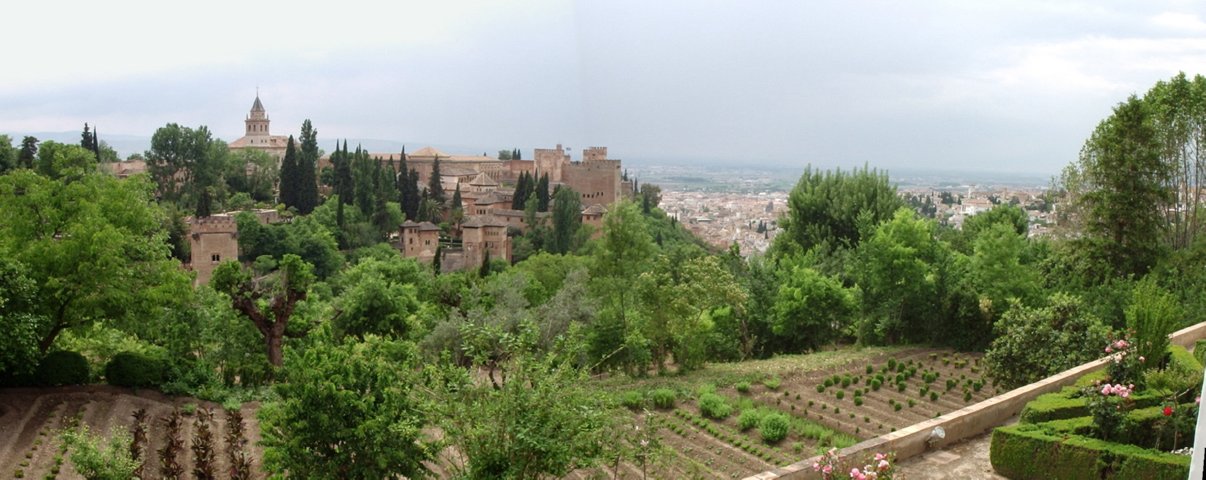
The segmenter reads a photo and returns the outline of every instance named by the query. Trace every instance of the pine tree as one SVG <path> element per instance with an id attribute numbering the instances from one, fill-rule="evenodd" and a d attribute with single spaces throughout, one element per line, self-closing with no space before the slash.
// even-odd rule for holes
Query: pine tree
<path id="1" fill-rule="evenodd" d="M 536 193 L 538 200 L 538 211 L 544 212 L 548 211 L 550 197 L 549 186 L 549 181 L 547 173 L 544 173 L 540 178 L 536 186 Z"/>
<path id="2" fill-rule="evenodd" d="M 433 162 L 432 169 L 428 184 L 428 192 L 429 198 L 433 199 L 442 207 L 445 202 L 445 198 L 441 178 L 439 157 L 437 155 Z"/>
<path id="3" fill-rule="evenodd" d="M 290 135 L 287 142 L 286 151 L 281 165 L 280 174 L 279 201 L 287 207 L 296 207 L 298 198 L 297 191 L 299 178 L 297 154 L 293 136 Z"/>
<path id="4" fill-rule="evenodd" d="M 33 168 L 34 160 L 36 156 L 38 148 L 38 138 L 31 136 L 25 136 L 21 143 L 21 148 L 18 157 L 18 166 L 24 168 Z"/>
<path id="5" fill-rule="evenodd" d="M 302 214 L 309 214 L 318 204 L 317 175 L 316 171 L 318 157 L 317 130 L 313 128 L 310 120 L 306 119 L 301 127 L 300 148 L 300 153 L 297 160 L 298 173 L 297 178 L 298 183 L 297 196 L 298 211 Z"/>
<path id="6" fill-rule="evenodd" d="M 89 126 L 86 122 L 84 125 L 84 129 L 81 136 L 81 146 L 86 149 L 90 151 L 96 152 L 96 148 L 94 147 L 95 139 L 93 135 L 90 130 Z"/>

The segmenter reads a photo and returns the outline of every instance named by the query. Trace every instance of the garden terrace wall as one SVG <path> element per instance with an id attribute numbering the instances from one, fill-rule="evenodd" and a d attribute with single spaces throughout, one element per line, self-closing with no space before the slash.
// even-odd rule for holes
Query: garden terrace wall
<path id="1" fill-rule="evenodd" d="M 895 452 L 897 462 L 902 461 L 930 450 L 939 450 L 947 446 L 984 433 L 1019 414 L 1027 403 L 1043 394 L 1057 391 L 1076 382 L 1081 376 L 1101 370 L 1109 363 L 1108 358 L 1102 358 L 1070 369 L 1035 383 L 1029 384 L 956 411 L 860 443 L 840 450 L 838 455 L 844 460 L 861 462 L 878 452 Z M 786 479 L 791 480 L 819 479 L 820 475 L 812 469 L 812 465 L 821 459 L 817 456 L 773 470 L 750 476 L 746 480 Z M 1206 339 L 1206 321 L 1177 331 L 1169 335 L 1171 344 L 1192 348 L 1197 340 Z M 930 443 L 930 434 L 937 426 L 945 430 L 945 438 Z"/>

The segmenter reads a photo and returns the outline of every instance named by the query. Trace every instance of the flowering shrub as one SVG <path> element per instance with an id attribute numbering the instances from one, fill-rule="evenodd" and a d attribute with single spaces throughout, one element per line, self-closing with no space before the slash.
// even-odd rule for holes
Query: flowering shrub
<path id="1" fill-rule="evenodd" d="M 1146 367 L 1146 358 L 1136 352 L 1135 343 L 1129 334 L 1121 338 L 1109 341 L 1104 350 L 1106 354 L 1110 356 L 1111 362 L 1108 366 L 1107 371 L 1109 380 L 1115 383 L 1124 383 L 1128 384 L 1141 381 L 1143 371 Z"/>
<path id="2" fill-rule="evenodd" d="M 1085 395 L 1088 399 L 1088 408 L 1093 418 L 1098 437 L 1104 440 L 1109 440 L 1117 434 L 1127 411 L 1130 409 L 1131 403 L 1129 398 L 1135 388 L 1133 384 L 1128 385 L 1104 383 L 1091 386 L 1086 390 Z"/>
<path id="3" fill-rule="evenodd" d="M 831 480 L 847 478 L 855 480 L 889 480 L 893 478 L 894 467 L 892 454 L 877 453 L 862 468 L 852 467 L 847 471 L 844 467 L 836 449 L 831 449 L 823 455 L 819 461 L 813 464 L 814 471 L 820 472 L 824 480 Z"/>

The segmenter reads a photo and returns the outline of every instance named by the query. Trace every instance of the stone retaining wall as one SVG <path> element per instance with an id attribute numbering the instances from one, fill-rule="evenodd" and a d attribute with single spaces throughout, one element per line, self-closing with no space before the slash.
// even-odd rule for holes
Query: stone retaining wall
<path id="1" fill-rule="evenodd" d="M 839 455 L 844 459 L 869 457 L 878 452 L 895 452 L 897 462 L 913 457 L 929 450 L 939 450 L 949 445 L 984 433 L 1001 424 L 1020 413 L 1026 404 L 1040 395 L 1052 392 L 1073 384 L 1082 376 L 1104 368 L 1109 361 L 1107 357 L 1070 369 L 1035 383 L 1024 386 L 964 408 L 857 444 L 840 450 Z M 820 460 L 820 456 L 748 477 L 744 480 L 788 479 L 792 480 L 819 479 L 820 475 L 813 471 L 812 464 Z M 1197 340 L 1206 338 L 1206 321 L 1170 334 L 1170 343 L 1191 348 Z M 930 434 L 936 426 L 945 429 L 945 438 L 930 442 Z"/>

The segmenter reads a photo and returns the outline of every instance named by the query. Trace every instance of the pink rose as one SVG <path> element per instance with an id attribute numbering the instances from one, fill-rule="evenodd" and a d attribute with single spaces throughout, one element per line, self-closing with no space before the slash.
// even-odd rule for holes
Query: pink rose
<path id="1" fill-rule="evenodd" d="M 882 453 L 876 453 L 875 458 L 876 461 L 882 461 L 886 459 L 886 455 Z"/>
<path id="2" fill-rule="evenodd" d="M 885 470 L 889 468 L 890 466 L 889 462 L 885 459 L 881 459 L 879 462 L 878 467 L 879 470 Z"/>
<path id="3" fill-rule="evenodd" d="M 1140 356 L 1139 359 L 1140 363 L 1145 362 L 1145 358 L 1144 356 Z"/>
<path id="4" fill-rule="evenodd" d="M 822 468 L 822 472 L 825 474 L 831 474 L 833 469 L 831 465 L 826 465 Z"/>
<path id="5" fill-rule="evenodd" d="M 1107 396 L 1111 394 L 1112 393 L 1112 389 L 1110 385 L 1108 384 L 1104 386 L 1103 385 L 1101 392 L 1102 396 Z"/>
<path id="6" fill-rule="evenodd" d="M 1112 349 L 1110 346 L 1106 346 L 1108 347 L 1105 347 L 1105 353 L 1112 353 Z"/>
<path id="7" fill-rule="evenodd" d="M 814 462 L 813 467 L 814 471 L 819 471 L 820 469 L 820 465 L 818 462 Z"/>

